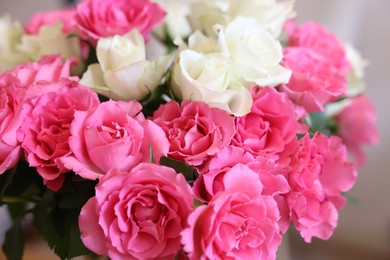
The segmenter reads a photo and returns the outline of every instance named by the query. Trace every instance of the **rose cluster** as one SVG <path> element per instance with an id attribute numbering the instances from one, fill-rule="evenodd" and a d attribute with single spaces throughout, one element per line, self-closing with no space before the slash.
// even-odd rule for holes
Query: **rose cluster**
<path id="1" fill-rule="evenodd" d="M 363 80 L 364 60 L 352 49 L 323 27 L 315 23 L 295 24 L 293 0 L 208 1 L 84 0 L 72 9 L 37 14 L 23 27 L 5 18 L 0 21 L 0 62 L 0 174 L 7 173 L 24 161 L 38 173 L 45 188 L 55 192 L 62 192 L 67 175 L 77 176 L 79 181 L 96 181 L 93 194 L 80 209 L 77 228 L 84 245 L 94 253 L 116 259 L 172 259 L 179 257 L 194 259 L 275 259 L 277 250 L 291 221 L 307 243 L 313 238 L 328 239 L 337 225 L 339 211 L 346 203 L 345 193 L 352 188 L 357 177 L 357 165 L 364 163 L 363 145 L 376 143 L 378 138 L 373 105 L 364 93 Z M 352 162 L 347 157 L 347 152 L 352 155 Z"/>

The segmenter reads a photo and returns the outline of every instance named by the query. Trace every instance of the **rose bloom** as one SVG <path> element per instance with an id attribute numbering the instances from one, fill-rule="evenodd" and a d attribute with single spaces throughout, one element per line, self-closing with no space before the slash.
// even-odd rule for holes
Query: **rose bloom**
<path id="1" fill-rule="evenodd" d="M 338 216 L 338 210 L 344 207 L 346 200 L 342 195 L 342 192 L 346 192 L 352 188 L 357 177 L 357 173 L 355 165 L 346 161 L 346 148 L 342 143 L 340 138 L 334 136 L 328 137 L 321 133 L 317 132 L 311 140 L 308 134 L 300 140 L 298 148 L 292 160 L 292 169 L 288 176 L 288 179 L 291 187 L 291 191 L 286 197 L 287 203 L 291 213 L 291 217 L 295 226 L 307 243 L 311 242 L 312 237 L 317 237 L 321 239 L 328 239 L 332 235 L 333 231 L 337 224 Z"/>
<path id="2" fill-rule="evenodd" d="M 314 112 L 323 111 L 323 106 L 328 103 L 336 100 L 341 97 L 346 96 L 347 92 L 347 83 L 345 78 L 336 67 L 329 66 L 325 60 L 324 56 L 320 55 L 309 48 L 299 47 L 292 47 L 284 50 L 284 57 L 282 63 L 285 67 L 292 70 L 292 75 L 289 83 L 282 85 L 281 90 L 286 93 L 295 104 L 303 106 L 307 112 L 311 113 Z"/>
<path id="3" fill-rule="evenodd" d="M 186 226 L 187 217 L 192 210 L 192 202 L 193 198 L 190 187 L 186 182 L 184 176 L 167 167 L 147 163 L 136 166 L 129 172 L 111 171 L 101 179 L 95 188 L 97 194 L 90 199 L 82 209 L 79 218 L 79 224 L 82 241 L 87 248 L 100 255 L 108 256 L 112 259 L 173 259 L 180 249 L 180 233 Z"/>
<path id="4" fill-rule="evenodd" d="M 223 110 L 216 108 L 211 108 L 206 104 L 202 102 L 193 102 L 185 100 L 179 105 L 176 101 L 171 101 L 159 107 L 153 114 L 153 121 L 163 129 L 169 141 L 169 149 L 168 156 L 174 159 L 184 161 L 190 165 L 199 166 L 210 156 L 215 154 L 230 143 L 231 139 L 235 132 L 234 122 L 233 117 Z"/>
<path id="5" fill-rule="evenodd" d="M 344 143 L 352 154 L 355 160 L 359 165 L 363 165 L 365 161 L 365 155 L 362 149 L 363 145 L 367 144 L 368 145 L 378 143 L 378 131 L 376 125 L 376 115 L 374 106 L 367 96 L 361 95 L 351 99 L 349 104 L 335 118 L 338 125 L 338 130 L 337 134 L 342 138 Z"/>
<path id="6" fill-rule="evenodd" d="M 38 34 L 42 26 L 47 25 L 51 25 L 60 22 L 63 24 L 62 31 L 65 33 L 69 33 L 74 30 L 75 26 L 75 22 L 74 18 L 75 14 L 75 10 L 71 9 L 64 9 L 60 10 L 35 13 L 35 15 L 26 23 L 25 27 L 25 31 L 29 34 Z"/>
<path id="7" fill-rule="evenodd" d="M 229 146 L 224 148 L 212 157 L 206 165 L 198 172 L 200 173 L 199 178 L 195 181 L 193 189 L 195 194 L 200 200 L 208 202 L 219 193 L 225 190 L 223 179 L 226 173 L 233 167 L 238 164 L 242 164 L 246 165 L 255 172 L 257 173 L 261 181 L 264 185 L 263 194 L 267 195 L 271 195 L 287 193 L 290 189 L 288 183 L 281 170 L 277 168 L 277 164 L 272 160 L 259 156 L 255 158 L 250 153 L 239 147 Z"/>
<path id="8" fill-rule="evenodd" d="M 350 70 L 351 66 L 347 58 L 346 52 L 343 45 L 337 37 L 319 24 L 312 22 L 306 22 L 298 27 L 293 24 L 295 23 L 288 23 L 286 27 L 288 34 L 288 47 L 301 47 L 310 49 L 316 53 L 322 56 L 326 62 L 328 66 L 335 67 L 344 78 Z"/>
<path id="9" fill-rule="evenodd" d="M 85 0 L 76 6 L 77 10 L 75 20 L 76 18 L 77 27 L 81 34 L 95 45 L 100 38 L 118 35 L 123 35 L 130 31 L 134 28 L 138 29 L 146 40 L 149 40 L 149 35 L 153 28 L 161 22 L 165 16 L 165 12 L 159 5 L 148 0 L 138 1 L 140 0 Z"/>
<path id="10" fill-rule="evenodd" d="M 74 59 L 67 59 L 64 63 L 59 55 L 49 55 L 41 58 L 39 61 L 35 62 L 24 63 L 18 66 L 13 69 L 6 72 L 16 78 L 20 81 L 20 85 L 28 90 L 27 98 L 30 99 L 38 96 L 43 93 L 57 90 L 60 85 L 56 84 L 50 84 L 58 81 L 63 78 L 68 79 L 72 79 L 77 80 L 77 77 L 70 77 L 70 68 L 77 61 Z"/>
<path id="11" fill-rule="evenodd" d="M 281 237 L 278 222 L 280 216 L 277 203 L 272 196 L 266 196 L 262 195 L 263 186 L 257 174 L 248 167 L 244 165 L 238 164 L 230 169 L 225 175 L 223 179 L 225 190 L 212 199 L 208 205 L 198 207 L 188 218 L 189 227 L 182 232 L 182 241 L 184 245 L 184 250 L 189 253 L 190 259 L 275 259 L 277 249 L 281 242 Z"/>
<path id="12" fill-rule="evenodd" d="M 260 155 L 268 158 L 272 158 L 283 164 L 288 163 L 288 158 L 295 150 L 297 142 L 296 134 L 299 133 L 300 126 L 295 117 L 294 106 L 285 94 L 277 92 L 274 88 L 268 87 L 257 88 L 252 91 L 253 97 L 253 104 L 250 113 L 242 117 L 236 117 L 236 124 L 237 132 L 232 141 L 232 144 L 242 148 L 256 157 Z"/>
<path id="13" fill-rule="evenodd" d="M 158 162 L 161 156 L 166 154 L 168 150 L 168 142 L 162 129 L 152 122 L 141 117 L 133 118 L 142 108 L 139 103 L 131 102 L 130 103 L 110 101 L 100 104 L 97 108 L 86 111 L 76 111 L 70 129 L 69 145 L 73 154 L 74 155 L 61 159 L 67 169 L 71 169 L 84 178 L 93 180 L 102 176 L 112 169 L 116 169 L 122 171 L 128 171 L 139 163 L 150 159 L 150 149 L 152 149 L 154 158 Z"/>
<path id="14" fill-rule="evenodd" d="M 28 57 L 22 53 L 17 49 L 17 46 L 20 42 L 21 38 L 23 34 L 23 30 L 22 26 L 19 21 L 12 21 L 9 15 L 4 15 L 0 17 L 0 74 L 7 70 L 13 68 L 17 65 L 23 62 L 27 61 Z"/>
<path id="15" fill-rule="evenodd" d="M 227 24 L 226 28 L 221 28 L 218 35 L 218 46 L 225 55 L 231 57 L 235 64 L 233 71 L 239 71 L 239 76 L 242 76 L 245 81 L 245 86 L 251 88 L 256 85 L 263 86 L 276 86 L 280 84 L 289 82 L 291 71 L 280 65 L 283 57 L 283 53 L 281 44 L 259 24 L 258 24 L 254 18 L 244 17 L 238 17 Z"/>
<path id="16" fill-rule="evenodd" d="M 0 174 L 4 173 L 8 169 L 14 166 L 19 160 L 21 153 L 20 143 L 17 137 L 17 130 L 20 126 L 23 119 L 22 115 L 26 94 L 26 90 L 20 85 L 20 81 L 10 74 L 4 74 L 0 76 L 0 153 Z"/>
<path id="17" fill-rule="evenodd" d="M 173 93 L 182 100 L 189 100 L 205 102 L 210 106 L 219 108 L 237 116 L 241 116 L 247 114 L 250 110 L 252 99 L 249 91 L 242 82 L 234 81 L 236 72 L 233 60 L 226 55 L 220 52 L 214 52 L 206 54 L 196 51 L 186 49 L 179 53 L 179 57 L 173 67 L 171 81 L 171 88 Z M 199 48 L 211 47 L 209 44 L 200 44 L 203 42 L 199 40 L 200 46 L 196 46 Z"/>
<path id="18" fill-rule="evenodd" d="M 149 61 L 145 59 L 146 53 L 144 40 L 141 34 L 135 29 L 122 36 L 116 35 L 112 37 L 102 38 L 97 42 L 96 52 L 98 63 L 89 65 L 87 70 L 80 81 L 82 84 L 92 88 L 96 92 L 112 99 L 125 101 L 134 100 L 141 100 L 156 89 L 160 82 L 167 68 L 169 60 L 168 56 L 159 57 L 154 61 Z"/>
<path id="19" fill-rule="evenodd" d="M 65 168 L 60 159 L 71 154 L 68 141 L 70 134 L 70 126 L 76 110 L 81 111 L 87 111 L 98 106 L 99 100 L 96 94 L 88 88 L 80 85 L 76 82 L 63 79 L 58 82 L 59 87 L 59 91 L 46 93 L 29 101 L 25 106 L 26 112 L 24 121 L 21 127 L 21 131 L 24 137 L 22 142 L 22 146 L 27 160 L 30 166 L 35 167 L 44 180 L 45 185 L 52 190 L 57 191 L 61 188 L 66 174 L 70 170 Z"/>

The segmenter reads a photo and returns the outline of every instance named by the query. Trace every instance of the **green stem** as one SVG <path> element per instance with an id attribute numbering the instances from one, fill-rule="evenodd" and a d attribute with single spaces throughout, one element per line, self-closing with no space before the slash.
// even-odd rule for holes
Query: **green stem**
<path id="1" fill-rule="evenodd" d="M 2 201 L 4 203 L 14 203 L 27 202 L 38 203 L 40 200 L 37 198 L 31 197 L 13 196 L 3 196 Z"/>

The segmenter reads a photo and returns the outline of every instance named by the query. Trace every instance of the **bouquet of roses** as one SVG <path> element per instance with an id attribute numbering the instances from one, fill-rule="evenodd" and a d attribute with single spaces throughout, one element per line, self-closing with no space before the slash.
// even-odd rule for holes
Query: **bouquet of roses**
<path id="1" fill-rule="evenodd" d="M 295 24 L 294 0 L 194 0 L 190 1 L 138 0 L 84 0 L 73 9 L 36 14 L 24 27 L 5 16 L 0 21 L 0 203 L 7 206 L 13 220 L 2 249 L 11 260 L 21 258 L 23 249 L 22 221 L 28 215 L 39 232 L 56 254 L 63 259 L 93 253 L 115 259 L 275 259 L 278 247 L 291 222 L 309 244 L 313 237 L 328 239 L 337 225 L 339 211 L 346 203 L 345 193 L 352 188 L 357 176 L 357 167 L 365 162 L 362 145 L 376 143 L 375 109 L 364 93 L 363 75 L 366 64 L 358 52 L 316 23 Z"/>

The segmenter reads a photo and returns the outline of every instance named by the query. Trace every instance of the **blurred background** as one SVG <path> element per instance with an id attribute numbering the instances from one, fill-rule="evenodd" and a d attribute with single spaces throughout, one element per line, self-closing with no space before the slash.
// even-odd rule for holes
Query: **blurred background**
<path id="1" fill-rule="evenodd" d="M 314 259 L 318 260 L 325 259 L 339 260 L 390 259 L 390 80 L 390 17 L 390 0 L 296 0 L 298 22 L 311 21 L 319 22 L 341 38 L 342 42 L 348 42 L 355 46 L 370 63 L 366 73 L 367 94 L 373 101 L 377 109 L 380 143 L 376 146 L 366 149 L 368 159 L 366 165 L 359 170 L 359 175 L 356 185 L 348 195 L 358 202 L 348 204 L 340 213 L 339 225 L 330 241 L 321 241 L 316 239 L 310 244 L 305 244 L 298 234 L 293 232 L 289 233 L 284 247 L 288 247 L 287 253 L 282 254 L 277 258 L 282 260 L 286 259 L 297 260 Z M 57 9 L 72 1 L 60 0 L 32 0 L 0 0 L 0 14 L 10 13 L 12 17 L 24 23 L 36 12 L 40 11 Z M 26 259 L 57 259 L 54 255 L 47 254 L 48 249 L 33 245 L 26 252 Z M 5 217 L 0 215 L 0 228 Z M 3 257 L 0 252 L 0 260 Z"/>

